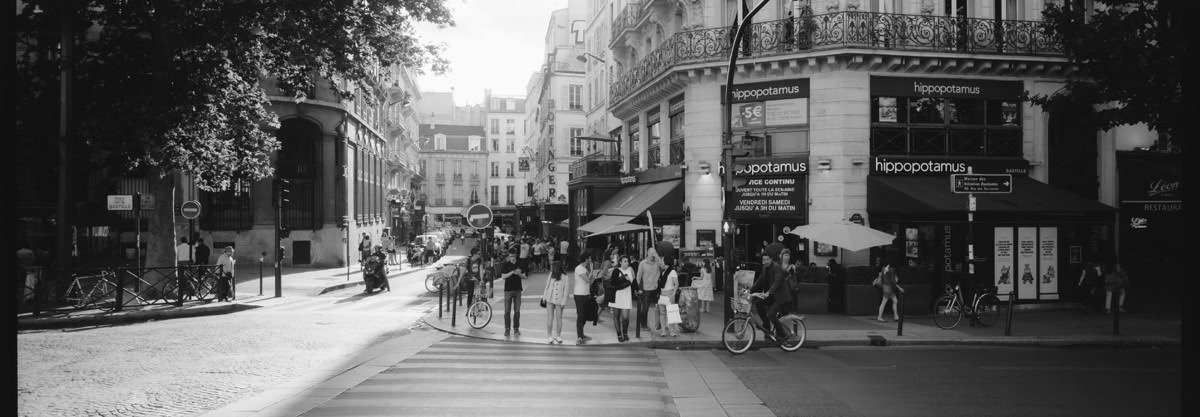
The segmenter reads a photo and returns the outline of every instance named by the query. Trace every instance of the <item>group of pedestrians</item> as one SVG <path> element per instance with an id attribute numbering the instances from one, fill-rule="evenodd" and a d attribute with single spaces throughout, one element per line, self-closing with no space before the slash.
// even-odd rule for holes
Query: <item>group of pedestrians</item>
<path id="1" fill-rule="evenodd" d="M 1092 310 L 1103 309 L 1106 314 L 1111 314 L 1113 306 L 1112 300 L 1115 293 L 1117 297 L 1116 307 L 1121 313 L 1126 312 L 1124 307 L 1129 278 L 1127 273 L 1118 262 L 1110 262 L 1103 264 L 1093 261 L 1085 264 L 1080 276 L 1077 286 L 1081 287 L 1084 291 L 1081 303 L 1081 309 L 1085 314 Z"/>

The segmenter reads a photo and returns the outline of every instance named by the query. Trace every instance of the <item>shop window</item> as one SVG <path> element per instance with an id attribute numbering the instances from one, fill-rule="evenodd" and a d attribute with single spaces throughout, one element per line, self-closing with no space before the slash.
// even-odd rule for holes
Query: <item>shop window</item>
<path id="1" fill-rule="evenodd" d="M 945 103 L 945 99 L 935 98 L 915 98 L 909 100 L 909 123 L 918 124 L 943 124 L 945 121 L 943 114 Z"/>
<path id="2" fill-rule="evenodd" d="M 992 126 L 1017 127 L 1019 124 L 1020 111 L 1019 102 L 1015 101 L 991 100 L 987 102 L 987 125 Z"/>
<path id="3" fill-rule="evenodd" d="M 985 155 L 985 138 L 983 130 L 953 130 L 950 133 L 949 147 L 950 146 L 949 154 L 954 155 Z"/>
<path id="4" fill-rule="evenodd" d="M 983 100 L 956 99 L 948 101 L 947 117 L 951 124 L 966 125 L 984 125 L 984 118 L 985 106 Z"/>

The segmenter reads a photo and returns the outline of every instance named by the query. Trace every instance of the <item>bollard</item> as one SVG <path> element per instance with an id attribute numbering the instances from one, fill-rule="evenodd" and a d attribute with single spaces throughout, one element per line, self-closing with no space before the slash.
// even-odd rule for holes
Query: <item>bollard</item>
<path id="1" fill-rule="evenodd" d="M 457 310 L 457 299 L 455 303 L 451 303 L 451 325 L 452 327 L 456 326 Z M 455 297 L 459 299 L 458 294 L 459 292 L 457 287 L 452 291 L 455 293 Z"/>
<path id="2" fill-rule="evenodd" d="M 897 332 L 897 336 L 903 336 L 903 327 L 905 318 L 904 311 L 905 293 L 900 291 L 898 298 L 898 302 L 896 306 L 898 316 L 899 316 Z"/>
<path id="3" fill-rule="evenodd" d="M 124 275 L 119 270 L 115 272 L 116 286 L 116 306 L 114 311 L 121 311 L 124 303 Z"/>
<path id="4" fill-rule="evenodd" d="M 1118 288 L 1117 291 L 1113 291 L 1107 306 L 1106 309 L 1112 313 L 1113 319 L 1113 335 L 1119 335 L 1120 309 L 1118 302 L 1120 294 L 1123 289 Z"/>
<path id="5" fill-rule="evenodd" d="M 444 307 L 443 309 L 443 286 L 439 284 L 438 287 L 438 293 L 439 313 L 438 318 L 441 319 Z"/>
<path id="6" fill-rule="evenodd" d="M 260 290 L 258 295 L 261 296 L 263 295 L 263 263 L 265 256 L 265 252 L 263 252 L 263 257 L 260 257 L 258 262 L 259 268 L 259 276 Z"/>
<path id="7" fill-rule="evenodd" d="M 1015 293 L 1010 291 L 1008 298 L 1008 308 L 1005 327 L 1005 336 L 1011 336 L 1011 327 L 1014 307 Z"/>

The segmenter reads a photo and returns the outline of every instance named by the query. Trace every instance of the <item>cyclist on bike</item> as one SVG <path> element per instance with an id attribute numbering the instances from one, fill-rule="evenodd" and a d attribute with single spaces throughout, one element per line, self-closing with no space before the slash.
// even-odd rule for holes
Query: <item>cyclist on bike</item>
<path id="1" fill-rule="evenodd" d="M 792 301 L 791 290 L 788 284 L 786 274 L 779 265 L 779 255 L 783 248 L 782 244 L 772 243 L 763 249 L 762 260 L 762 269 L 751 290 L 750 299 L 759 298 L 760 302 L 752 302 L 763 323 L 770 322 L 772 331 L 764 330 L 769 336 L 773 336 L 777 339 L 789 336 L 779 318 L 780 314 L 787 312 L 786 308 Z"/>

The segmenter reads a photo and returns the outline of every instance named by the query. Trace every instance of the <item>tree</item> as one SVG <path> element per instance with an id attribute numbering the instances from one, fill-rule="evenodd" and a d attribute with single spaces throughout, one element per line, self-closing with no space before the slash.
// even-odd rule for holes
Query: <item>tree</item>
<path id="1" fill-rule="evenodd" d="M 159 204 L 149 224 L 156 236 L 148 241 L 148 266 L 173 265 L 174 220 L 173 173 L 186 173 L 204 191 L 225 191 L 241 180 L 257 181 L 274 174 L 269 155 L 281 147 L 273 134 L 279 124 L 260 81 L 272 76 L 285 93 L 302 100 L 322 79 L 346 99 L 354 92 L 335 81 L 346 80 L 364 87 L 371 82 L 375 68 L 401 64 L 422 74 L 426 68 L 441 74 L 449 65 L 440 55 L 442 46 L 423 42 L 413 33 L 416 22 L 454 25 L 444 0 L 33 0 L 25 2 L 17 17 L 17 137 L 25 143 L 55 143 L 61 152 L 87 152 L 93 165 L 89 167 L 60 166 L 58 172 L 34 165 L 47 159 L 26 161 L 25 174 L 65 175 L 68 169 L 113 169 L 116 174 L 147 176 Z M 58 122 L 59 85 L 63 67 L 72 70 L 70 134 L 60 138 Z M 59 33 L 64 21 L 74 36 L 74 60 L 63 60 Z"/>
<path id="2" fill-rule="evenodd" d="M 1120 125 L 1144 123 L 1160 134 L 1161 145 L 1182 146 L 1176 139 L 1176 129 L 1186 122 L 1182 96 L 1182 66 L 1186 48 L 1180 24 L 1182 2 L 1147 0 L 1095 0 L 1099 7 L 1089 12 L 1069 0 L 1066 6 L 1049 5 L 1042 14 L 1051 32 L 1058 35 L 1068 59 L 1080 69 L 1057 94 L 1030 96 L 1031 101 L 1049 111 L 1072 108 L 1092 109 L 1091 120 L 1097 129 L 1107 130 Z"/>

